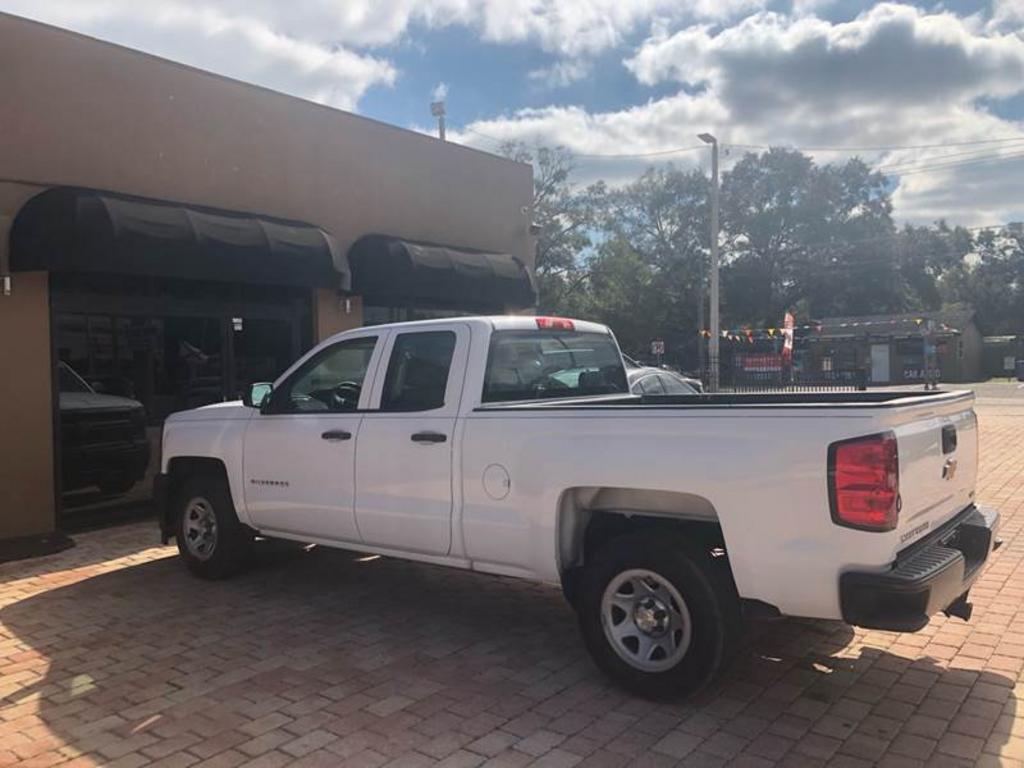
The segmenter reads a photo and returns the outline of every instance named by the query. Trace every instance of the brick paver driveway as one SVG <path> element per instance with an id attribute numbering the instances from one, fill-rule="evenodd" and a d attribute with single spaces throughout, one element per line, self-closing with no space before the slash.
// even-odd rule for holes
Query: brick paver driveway
<path id="1" fill-rule="evenodd" d="M 437 568 L 320 549 L 263 548 L 257 568 L 227 583 L 207 584 L 188 576 L 169 548 L 155 547 L 153 525 L 140 524 L 82 535 L 77 548 L 46 559 L 0 566 L 0 764 L 75 765 L 446 765 L 781 765 L 818 766 L 1015 764 L 1024 757 L 1024 686 L 1017 684 L 1024 661 L 1024 535 L 1024 398 L 985 398 L 978 407 L 983 438 L 980 498 L 1004 510 L 1004 544 L 973 591 L 975 614 L 971 624 L 939 618 L 921 633 L 909 635 L 856 631 L 832 622 L 786 620 L 755 628 L 731 673 L 694 702 L 660 705 L 628 697 L 607 684 L 583 654 L 571 614 L 556 589 Z"/>

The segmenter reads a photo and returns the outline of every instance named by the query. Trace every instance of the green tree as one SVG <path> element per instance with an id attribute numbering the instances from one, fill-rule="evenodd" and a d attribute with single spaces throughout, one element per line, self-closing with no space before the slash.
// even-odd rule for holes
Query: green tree
<path id="1" fill-rule="evenodd" d="M 671 166 L 649 169 L 635 181 L 607 194 L 599 224 L 607 240 L 590 263 L 593 314 L 604 321 L 610 318 L 604 298 L 615 294 L 615 314 L 622 315 L 621 308 L 628 307 L 634 317 L 628 321 L 631 332 L 626 337 L 631 345 L 631 354 L 647 356 L 651 339 L 665 338 L 670 358 L 678 363 L 681 356 L 689 364 L 695 364 L 697 331 L 702 324 L 698 313 L 708 246 L 709 180 L 697 170 L 686 171 Z M 606 279 L 597 277 L 609 272 L 621 275 L 628 267 L 639 275 L 622 285 L 632 293 L 613 292 Z"/>
<path id="2" fill-rule="evenodd" d="M 894 229 L 885 178 L 855 158 L 840 165 L 819 166 L 800 152 L 773 148 L 762 154 L 747 153 L 723 178 L 722 197 L 725 266 L 723 274 L 726 315 L 735 322 L 773 325 L 779 323 L 786 309 L 799 304 L 816 315 L 849 314 L 894 311 L 901 307 L 893 250 Z"/>
<path id="3" fill-rule="evenodd" d="M 933 226 L 917 226 L 907 225 L 899 232 L 895 242 L 895 256 L 901 281 L 899 286 L 905 310 L 938 310 L 945 304 L 965 301 L 969 289 L 970 270 L 965 260 L 975 247 L 971 233 L 962 227 L 950 228 L 943 220 Z"/>
<path id="4" fill-rule="evenodd" d="M 500 153 L 511 159 L 533 165 L 532 224 L 537 227 L 535 272 L 539 294 L 539 310 L 546 313 L 569 314 L 580 304 L 580 293 L 587 274 L 580 263 L 581 256 L 591 247 L 596 209 L 606 192 L 602 182 L 580 190 L 570 181 L 575 168 L 571 154 L 562 147 L 529 146 L 518 142 L 508 142 L 501 148 Z"/>
<path id="5" fill-rule="evenodd" d="M 779 325 L 785 310 L 792 308 L 803 318 L 926 310 L 967 303 L 977 308 L 979 326 L 987 333 L 1024 332 L 1024 231 L 1019 225 L 973 235 L 967 229 L 947 225 L 894 227 L 890 181 L 857 158 L 821 166 L 798 151 L 775 149 L 744 155 L 722 178 L 723 325 Z M 701 297 L 705 294 L 708 247 L 709 181 L 703 173 L 669 166 L 649 169 L 633 182 L 612 189 L 599 182 L 583 188 L 573 183 L 574 161 L 566 149 L 507 144 L 505 155 L 534 165 L 533 221 L 538 227 L 536 272 L 540 290 L 540 311 L 596 319 L 612 326 L 628 354 L 646 357 L 652 338 L 666 339 L 670 361 L 696 363 Z"/>
<path id="6" fill-rule="evenodd" d="M 651 339 L 665 328 L 666 321 L 660 300 L 666 293 L 658 285 L 657 271 L 624 237 L 612 236 L 599 244 L 595 252 L 588 260 L 587 286 L 583 301 L 579 308 L 581 316 L 601 322 L 612 328 L 624 352 L 633 357 L 644 357 L 649 349 Z"/>
<path id="7" fill-rule="evenodd" d="M 986 334 L 1011 334 L 1024 332 L 1024 226 L 1016 224 L 997 230 L 984 230 L 978 233 L 974 239 L 973 265 L 969 266 L 958 296 L 953 297 L 966 301 L 976 309 L 978 326 Z"/>

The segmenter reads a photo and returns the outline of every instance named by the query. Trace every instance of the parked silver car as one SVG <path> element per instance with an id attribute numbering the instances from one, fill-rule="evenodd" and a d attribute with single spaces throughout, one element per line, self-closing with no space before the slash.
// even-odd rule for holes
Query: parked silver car
<path id="1" fill-rule="evenodd" d="M 703 390 L 700 380 L 690 379 L 672 371 L 655 367 L 629 367 L 626 372 L 631 392 L 635 394 L 658 395 L 675 395 L 698 394 Z"/>

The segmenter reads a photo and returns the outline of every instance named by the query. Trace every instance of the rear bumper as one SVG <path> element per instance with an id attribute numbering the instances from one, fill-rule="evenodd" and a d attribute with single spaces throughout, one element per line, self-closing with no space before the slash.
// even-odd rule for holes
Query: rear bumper
<path id="1" fill-rule="evenodd" d="M 846 572 L 840 578 L 840 599 L 843 618 L 849 624 L 871 629 L 912 632 L 923 628 L 933 614 L 949 609 L 960 615 L 970 615 L 966 596 L 996 544 L 996 533 L 999 523 L 999 512 L 990 508 L 971 506 L 932 534 L 899 553 L 890 570 L 882 572 Z"/>

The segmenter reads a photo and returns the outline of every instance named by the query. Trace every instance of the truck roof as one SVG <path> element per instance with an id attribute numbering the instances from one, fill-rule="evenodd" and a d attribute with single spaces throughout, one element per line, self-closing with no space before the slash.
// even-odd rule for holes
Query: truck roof
<path id="1" fill-rule="evenodd" d="M 425 320 L 409 321 L 381 324 L 342 332 L 331 337 L 332 339 L 350 333 L 354 330 L 375 329 L 419 329 L 439 325 L 446 325 L 457 322 L 473 325 L 495 331 L 516 330 L 539 330 L 537 321 L 539 316 L 529 315 L 494 315 L 490 316 L 459 316 Z M 571 322 L 575 331 L 584 332 L 610 334 L 610 329 L 606 326 L 595 322 L 566 318 L 556 318 Z"/>

